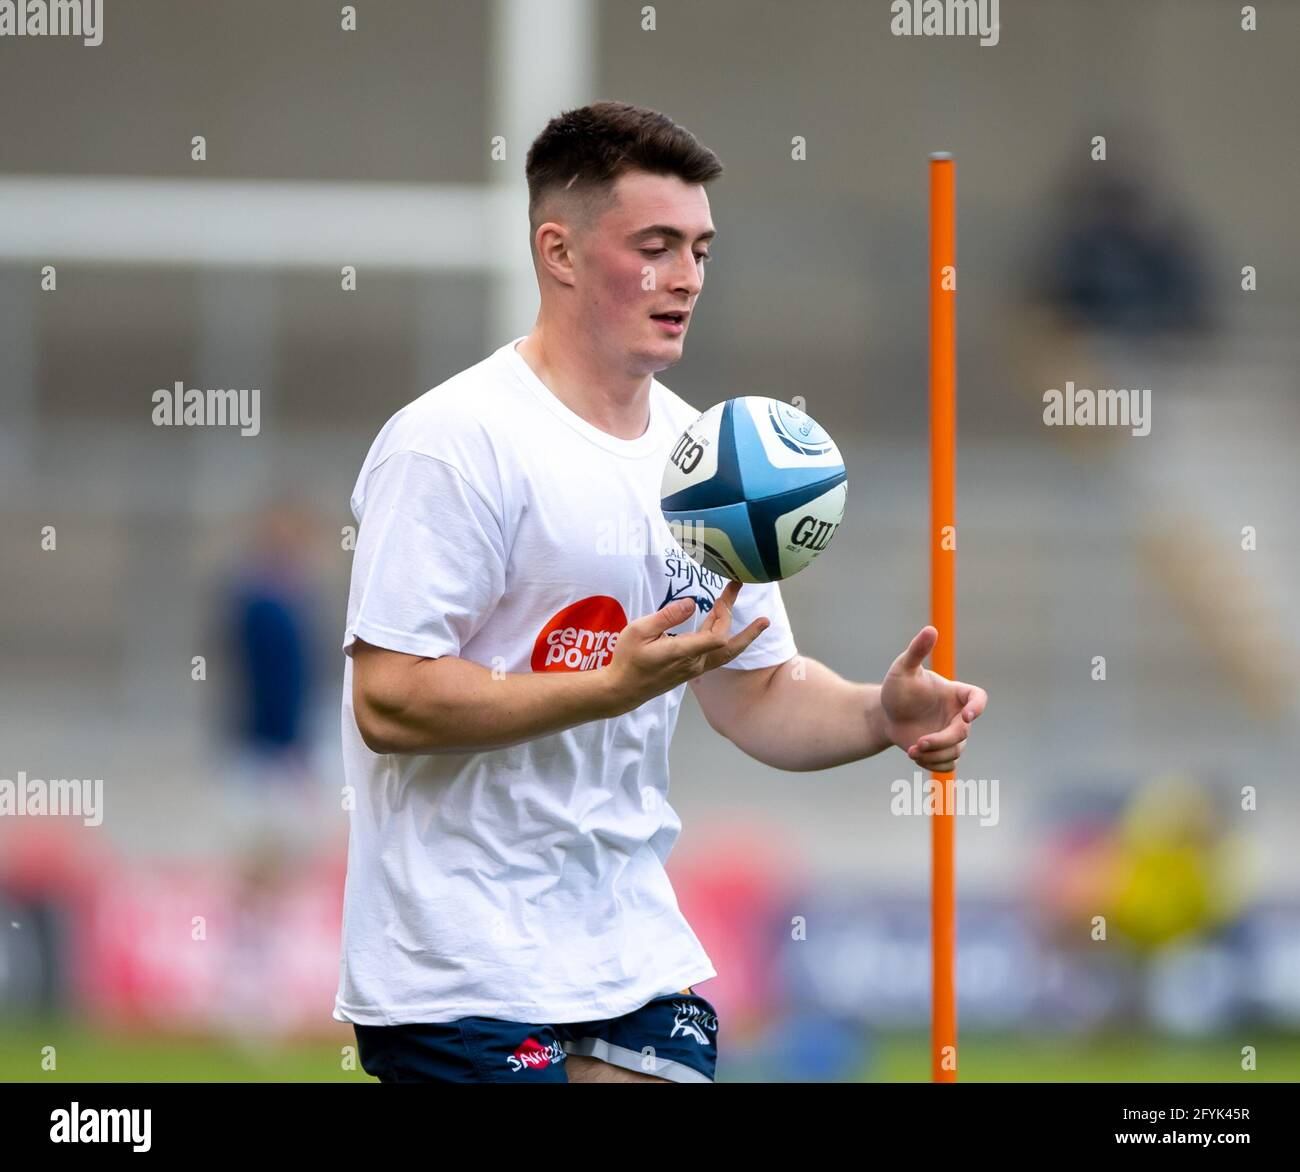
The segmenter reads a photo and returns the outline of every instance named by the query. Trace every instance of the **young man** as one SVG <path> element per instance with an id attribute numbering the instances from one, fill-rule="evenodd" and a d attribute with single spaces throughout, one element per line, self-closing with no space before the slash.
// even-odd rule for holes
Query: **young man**
<path id="1" fill-rule="evenodd" d="M 542 303 L 534 330 L 415 400 L 387 423 L 368 454 L 351 501 L 359 525 L 345 638 L 343 741 L 347 779 L 357 801 L 351 819 L 341 976 L 334 1017 L 354 1023 L 363 1068 L 380 1079 L 494 1082 L 713 1081 L 718 1023 L 713 1007 L 692 988 L 717 974 L 680 911 L 663 867 L 681 827 L 668 796 L 668 749 L 687 682 L 713 728 L 751 756 L 783 770 L 819 770 L 901 746 L 922 769 L 951 768 L 986 700 L 982 689 L 942 679 L 921 666 L 938 635 L 928 626 L 915 637 L 880 685 L 852 683 L 796 651 L 778 585 L 729 585 L 682 554 L 659 510 L 659 483 L 671 447 L 698 412 L 652 377 L 680 360 L 714 232 L 704 186 L 722 172 L 716 156 L 661 113 L 607 101 L 553 118 L 527 155 L 532 244 Z"/>

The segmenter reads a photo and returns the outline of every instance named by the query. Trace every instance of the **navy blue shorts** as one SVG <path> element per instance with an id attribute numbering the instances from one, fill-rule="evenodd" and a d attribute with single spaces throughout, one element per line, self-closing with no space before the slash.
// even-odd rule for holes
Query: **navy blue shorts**
<path id="1" fill-rule="evenodd" d="M 717 1054 L 717 1017 L 711 1003 L 689 991 L 655 998 L 644 1006 L 618 1018 L 579 1023 L 529 1024 L 473 1016 L 446 1023 L 418 1023 L 383 1026 L 354 1025 L 362 1069 L 383 1082 L 568 1083 L 565 1063 L 569 1054 L 588 1056 L 631 1070 L 678 1082 L 714 1082 Z"/>

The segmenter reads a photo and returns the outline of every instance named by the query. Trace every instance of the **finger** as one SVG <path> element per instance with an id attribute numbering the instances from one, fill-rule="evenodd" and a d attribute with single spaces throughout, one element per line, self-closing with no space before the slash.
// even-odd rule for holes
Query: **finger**
<path id="1" fill-rule="evenodd" d="M 716 631 L 724 635 L 728 632 L 734 605 L 741 587 L 741 583 L 737 581 L 731 581 L 715 601 L 710 616 L 702 626 L 700 630 Z"/>
<path id="2" fill-rule="evenodd" d="M 958 701 L 963 704 L 963 717 L 967 722 L 971 722 L 983 712 L 987 704 L 987 694 L 983 688 L 956 682 Z"/>
<path id="3" fill-rule="evenodd" d="M 967 741 L 963 739 L 953 746 L 929 752 L 922 751 L 915 754 L 909 754 L 915 763 L 925 768 L 936 769 L 946 763 L 954 762 L 962 755 Z"/>
<path id="4" fill-rule="evenodd" d="M 664 653 L 668 659 L 679 660 L 714 654 L 727 645 L 727 635 L 716 631 L 702 629 L 696 632 L 680 635 L 674 638 L 662 640 L 666 647 Z"/>
<path id="5" fill-rule="evenodd" d="M 926 626 L 915 636 L 909 645 L 895 660 L 893 667 L 905 671 L 916 671 L 922 667 L 926 658 L 938 641 L 938 630 L 932 626 Z"/>
<path id="6" fill-rule="evenodd" d="M 711 667 L 729 662 L 737 657 L 771 624 L 767 618 L 759 618 L 750 623 L 745 629 L 725 643 L 722 650 L 723 654 L 712 657 L 717 659 L 717 663 L 711 663 Z"/>
<path id="7" fill-rule="evenodd" d="M 924 764 L 920 767 L 927 771 L 936 774 L 954 773 L 957 763 L 955 759 L 953 760 L 943 761 L 932 764 Z"/>
<path id="8" fill-rule="evenodd" d="M 694 611 L 696 603 L 690 598 L 681 598 L 668 604 L 659 610 L 636 620 L 628 627 L 644 639 L 648 641 L 656 638 L 687 619 Z"/>
<path id="9" fill-rule="evenodd" d="M 944 728 L 935 733 L 926 734 L 918 739 L 908 751 L 914 750 L 925 753 L 931 753 L 937 750 L 945 750 L 965 739 L 970 727 L 959 714 Z"/>

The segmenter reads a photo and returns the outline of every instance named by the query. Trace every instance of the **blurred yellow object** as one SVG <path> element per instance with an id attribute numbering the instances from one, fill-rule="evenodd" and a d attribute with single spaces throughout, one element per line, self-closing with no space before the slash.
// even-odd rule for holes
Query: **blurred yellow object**
<path id="1" fill-rule="evenodd" d="M 1234 842 L 1222 832 L 1211 795 L 1187 775 L 1172 774 L 1160 776 L 1138 790 L 1119 823 L 1111 889 L 1111 918 L 1116 928 L 1140 947 L 1156 948 L 1182 936 L 1210 929 L 1230 919 L 1241 907 L 1240 874 Z"/>

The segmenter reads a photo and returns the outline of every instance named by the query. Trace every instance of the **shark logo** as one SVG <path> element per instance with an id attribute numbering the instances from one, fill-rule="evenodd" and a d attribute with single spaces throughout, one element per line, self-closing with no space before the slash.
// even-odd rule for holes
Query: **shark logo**
<path id="1" fill-rule="evenodd" d="M 665 576 L 668 580 L 665 594 L 659 605 L 660 609 L 682 598 L 690 598 L 695 601 L 698 612 L 707 613 L 712 610 L 716 598 L 726 583 L 721 576 L 704 568 L 687 556 L 679 546 L 670 546 L 664 550 Z"/>
<path id="2" fill-rule="evenodd" d="M 695 1005 L 678 1003 L 673 1005 L 674 1013 L 674 1023 L 670 1038 L 680 1034 L 692 1038 L 701 1046 L 707 1045 L 709 1040 L 704 1032 L 705 1028 L 716 1032 L 717 1026 L 716 1017 Z"/>

